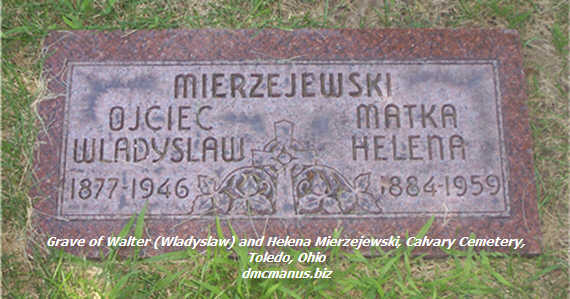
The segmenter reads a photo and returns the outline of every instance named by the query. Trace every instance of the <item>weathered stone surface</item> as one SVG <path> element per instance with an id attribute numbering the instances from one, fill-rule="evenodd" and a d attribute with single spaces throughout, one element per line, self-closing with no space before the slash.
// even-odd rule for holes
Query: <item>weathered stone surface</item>
<path id="1" fill-rule="evenodd" d="M 417 231 L 431 215 L 437 216 L 429 235 L 433 237 L 462 237 L 474 233 L 479 237 L 524 238 L 526 245 L 521 251 L 532 254 L 540 251 L 531 148 L 517 34 L 510 31 L 398 30 L 373 30 L 229 31 L 208 30 L 202 31 L 144 31 L 132 33 L 54 32 L 45 41 L 50 55 L 46 64 L 50 91 L 59 97 L 42 102 L 40 112 L 48 129 L 40 137 L 36 168 L 39 180 L 34 223 L 38 231 L 53 236 L 90 238 L 117 233 L 128 218 L 148 203 L 148 235 L 207 236 L 219 216 L 227 233 L 229 222 L 238 234 L 313 238 L 330 235 L 340 227 L 346 237 L 403 235 Z M 70 249 L 93 256 L 97 248 Z M 424 253 L 441 254 L 436 248 L 420 248 Z M 158 253 L 148 247 L 145 254 Z"/>

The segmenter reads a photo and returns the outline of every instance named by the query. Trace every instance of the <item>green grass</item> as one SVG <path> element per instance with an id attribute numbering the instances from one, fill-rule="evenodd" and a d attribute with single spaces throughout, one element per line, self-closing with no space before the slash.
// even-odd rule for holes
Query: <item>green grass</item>
<path id="1" fill-rule="evenodd" d="M 144 259 L 138 258 L 136 254 L 124 259 L 118 257 L 116 248 L 112 248 L 100 261 L 90 261 L 67 254 L 60 250 L 51 250 L 47 256 L 37 255 L 40 268 L 38 275 L 48 287 L 37 289 L 37 295 L 44 297 L 66 298 L 97 294 L 104 298 L 138 298 L 175 296 L 237 298 L 325 297 L 331 298 L 355 296 L 369 298 L 385 297 L 394 298 L 403 296 L 419 298 L 436 297 L 444 295 L 459 296 L 485 295 L 498 296 L 508 293 L 516 297 L 523 297 L 533 290 L 532 282 L 552 272 L 564 268 L 559 264 L 550 265 L 533 275 L 520 275 L 527 265 L 516 262 L 521 258 L 499 253 L 476 253 L 471 249 L 464 251 L 448 251 L 449 261 L 444 265 L 445 271 L 439 271 L 438 261 L 426 260 L 421 256 L 412 256 L 413 248 L 404 247 L 386 252 L 373 248 L 376 258 L 367 258 L 358 252 L 346 253 L 337 248 L 326 251 L 330 262 L 323 264 L 286 265 L 268 266 L 248 262 L 247 248 L 237 247 L 231 251 L 220 249 L 209 249 L 201 253 L 191 250 L 175 252 Z M 313 271 L 318 267 L 326 267 L 335 271 L 331 279 L 316 280 L 308 279 L 254 280 L 241 278 L 240 273 L 250 267 L 255 270 L 304 270 Z M 144 210 L 137 217 L 133 216 L 118 236 L 127 236 L 135 223 L 133 236 L 141 238 L 144 216 Z M 285 247 L 285 252 L 296 258 L 300 252 Z M 432 222 L 428 222 L 417 236 L 424 236 Z M 20 291 L 10 293 L 15 296 L 25 296 L 29 291 Z M 436 267 L 423 273 L 416 269 Z M 225 237 L 218 231 L 218 237 Z M 562 294 L 565 290 L 555 290 Z"/>
<path id="2" fill-rule="evenodd" d="M 3 3 L 2 14 L 2 225 L 2 293 L 7 297 L 23 298 L 146 297 L 295 298 L 320 297 L 390 298 L 489 297 L 565 298 L 568 293 L 568 139 L 568 1 L 462 0 L 451 3 L 444 1 L 397 1 L 393 0 L 369 1 L 239 1 L 193 2 L 174 1 L 64 0 L 39 2 L 10 0 Z M 121 258 L 113 248 L 97 262 L 69 255 L 58 250 L 33 247 L 34 253 L 28 259 L 24 249 L 29 231 L 29 211 L 32 200 L 27 195 L 34 181 L 31 169 L 36 136 L 41 127 L 36 122 L 35 103 L 44 96 L 45 90 L 41 77 L 42 61 L 41 42 L 50 30 L 94 29 L 241 28 L 339 28 L 343 27 L 364 28 L 391 27 L 395 28 L 442 27 L 451 28 L 464 27 L 509 28 L 519 30 L 528 84 L 528 102 L 534 146 L 535 171 L 543 238 L 543 254 L 535 257 L 468 251 L 449 251 L 446 259 L 429 259 L 413 255 L 410 248 L 401 248 L 387 252 L 378 252 L 378 258 L 365 258 L 358 252 L 328 251 L 326 264 L 262 265 L 248 262 L 247 249 L 194 251 L 188 250 L 141 260 L 136 254 Z M 256 269 L 292 269 L 313 270 L 317 267 L 326 267 L 335 271 L 332 279 L 310 280 L 250 280 L 241 278 L 240 273 L 249 267 Z M 124 234 L 142 235 L 143 219 L 142 213 L 125 227 Z M 301 252 L 284 249 L 293 256 Z"/>

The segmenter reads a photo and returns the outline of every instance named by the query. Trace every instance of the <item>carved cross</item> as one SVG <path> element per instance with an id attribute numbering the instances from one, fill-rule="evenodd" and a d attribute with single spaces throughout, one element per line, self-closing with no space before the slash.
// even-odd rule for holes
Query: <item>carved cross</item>
<path id="1" fill-rule="evenodd" d="M 270 141 L 264 146 L 263 150 L 252 150 L 252 162 L 254 167 L 261 168 L 271 176 L 277 179 L 277 193 L 274 197 L 275 201 L 276 216 L 293 216 L 297 214 L 293 195 L 294 190 L 292 172 L 295 167 L 299 167 L 303 165 L 312 165 L 315 157 L 313 151 L 307 150 L 297 141 L 293 137 L 294 124 L 286 120 L 281 120 L 274 123 L 274 132 L 275 138 Z"/>

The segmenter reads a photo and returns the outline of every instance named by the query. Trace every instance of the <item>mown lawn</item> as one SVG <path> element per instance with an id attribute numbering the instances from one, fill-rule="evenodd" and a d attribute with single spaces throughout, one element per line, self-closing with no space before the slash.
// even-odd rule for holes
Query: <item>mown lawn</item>
<path id="1" fill-rule="evenodd" d="M 565 298 L 568 294 L 568 118 L 568 1 L 465 0 L 461 1 L 396 1 L 392 0 L 298 1 L 243 0 L 219 1 L 151 1 L 87 0 L 29 1 L 9 0 L 3 2 L 2 15 L 2 294 L 7 297 L 105 298 L 110 297 L 245 297 L 294 298 L 317 297 L 391 298 L 462 297 Z M 41 49 L 43 39 L 50 30 L 94 29 L 239 28 L 359 28 L 466 28 L 508 28 L 519 30 L 528 86 L 530 123 L 534 141 L 535 171 L 543 236 L 543 254 L 534 258 L 483 252 L 449 252 L 449 258 L 429 259 L 411 256 L 411 248 L 402 248 L 385 253 L 379 252 L 378 258 L 365 258 L 358 252 L 346 253 L 334 250 L 328 253 L 326 268 L 336 271 L 331 279 L 311 280 L 247 280 L 240 277 L 241 271 L 248 268 L 312 270 L 316 266 L 296 264 L 284 267 L 247 263 L 245 250 L 235 249 L 236 260 L 225 249 L 200 252 L 189 250 L 142 260 L 135 258 L 120 258 L 112 254 L 98 261 L 85 260 L 39 246 L 31 256 L 26 254 L 30 226 L 29 219 L 33 200 L 27 194 L 34 181 L 31 165 L 38 127 L 35 109 L 36 103 L 47 96 L 41 73 L 43 58 Z M 142 220 L 138 219 L 132 230 L 140 233 Z"/>

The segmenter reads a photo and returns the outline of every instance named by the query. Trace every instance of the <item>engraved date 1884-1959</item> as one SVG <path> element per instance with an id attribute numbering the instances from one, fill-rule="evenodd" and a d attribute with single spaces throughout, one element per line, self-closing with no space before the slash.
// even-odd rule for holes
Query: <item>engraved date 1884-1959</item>
<path id="1" fill-rule="evenodd" d="M 406 196 L 415 197 L 421 195 L 428 196 L 426 195 L 434 196 L 442 191 L 445 196 L 462 197 L 468 194 L 473 196 L 486 195 L 494 195 L 498 194 L 501 188 L 500 178 L 492 174 L 490 175 L 461 175 L 451 176 L 447 175 L 442 177 L 437 178 L 433 176 L 423 179 L 418 179 L 418 177 L 413 175 L 407 176 L 382 176 L 383 183 L 380 190 L 382 195 L 388 194 L 395 197 Z"/>

